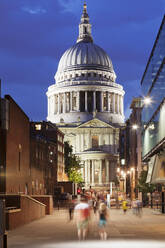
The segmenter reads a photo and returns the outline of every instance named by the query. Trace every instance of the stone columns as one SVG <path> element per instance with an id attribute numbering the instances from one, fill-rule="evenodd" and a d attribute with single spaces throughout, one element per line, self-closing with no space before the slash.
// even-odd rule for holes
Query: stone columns
<path id="1" fill-rule="evenodd" d="M 53 96 L 55 97 L 55 114 L 57 114 L 58 110 L 58 104 L 57 99 L 57 95 Z"/>
<path id="2" fill-rule="evenodd" d="M 111 134 L 109 134 L 109 152 L 111 152 Z"/>
<path id="3" fill-rule="evenodd" d="M 111 93 L 107 92 L 108 102 L 108 112 L 110 112 L 110 94 Z"/>
<path id="4" fill-rule="evenodd" d="M 77 95 L 77 111 L 80 112 L 80 92 L 78 90 Z"/>
<path id="5" fill-rule="evenodd" d="M 85 112 L 88 112 L 88 100 L 87 102 L 88 96 L 87 95 L 88 93 L 89 92 L 85 91 Z"/>
<path id="6" fill-rule="evenodd" d="M 103 92 L 101 90 L 100 95 L 100 112 L 103 112 Z"/>
<path id="7" fill-rule="evenodd" d="M 94 186 L 94 177 L 95 169 L 94 160 L 92 160 L 92 186 Z"/>
<path id="8" fill-rule="evenodd" d="M 48 115 L 50 115 L 50 105 L 51 105 L 50 101 L 50 97 L 48 97 Z"/>
<path id="9" fill-rule="evenodd" d="M 96 109 L 96 91 L 94 91 L 93 94 L 93 111 L 97 110 Z"/>
<path id="10" fill-rule="evenodd" d="M 63 113 L 66 113 L 66 93 L 64 91 L 63 104 Z"/>
<path id="11" fill-rule="evenodd" d="M 119 115 L 120 111 L 119 109 L 120 105 L 120 95 L 118 93 L 117 98 L 117 112 Z"/>
<path id="12" fill-rule="evenodd" d="M 80 137 L 81 137 L 80 143 L 81 145 L 81 151 L 85 150 L 84 149 L 84 135 L 82 133 Z"/>
<path id="13" fill-rule="evenodd" d="M 124 115 L 123 104 L 123 96 L 121 96 L 121 114 Z"/>
<path id="14" fill-rule="evenodd" d="M 79 144 L 80 146 L 79 134 L 77 134 L 76 137 L 76 148 L 75 146 L 76 152 L 80 152 Z"/>
<path id="15" fill-rule="evenodd" d="M 81 134 L 78 134 L 78 151 L 81 152 Z"/>
<path id="16" fill-rule="evenodd" d="M 88 170 L 87 165 L 87 161 L 85 161 L 85 185 L 87 186 L 88 179 L 87 178 L 87 172 L 88 174 L 87 168 Z"/>
<path id="17" fill-rule="evenodd" d="M 109 183 L 109 160 L 105 160 L 106 166 L 106 183 Z"/>
<path id="18" fill-rule="evenodd" d="M 90 184 L 91 183 L 90 180 L 90 160 L 87 160 L 88 172 L 88 183 Z"/>
<path id="19" fill-rule="evenodd" d="M 70 92 L 70 112 L 72 112 L 72 92 Z"/>
<path id="20" fill-rule="evenodd" d="M 100 134 L 99 137 L 99 146 L 103 145 L 102 139 L 103 141 L 102 136 L 102 134 Z"/>
<path id="21" fill-rule="evenodd" d="M 102 160 L 98 161 L 100 162 L 99 171 L 99 184 L 102 184 Z"/>
<path id="22" fill-rule="evenodd" d="M 113 93 L 113 113 L 115 113 L 115 93 Z"/>
<path id="23" fill-rule="evenodd" d="M 53 115 L 55 112 L 55 95 L 53 95 L 52 98 L 52 111 L 51 111 Z"/>
<path id="24" fill-rule="evenodd" d="M 60 114 L 60 94 L 58 92 L 58 114 Z"/>
<path id="25" fill-rule="evenodd" d="M 84 172 L 84 168 L 81 168 L 81 172 L 82 178 L 85 178 Z"/>

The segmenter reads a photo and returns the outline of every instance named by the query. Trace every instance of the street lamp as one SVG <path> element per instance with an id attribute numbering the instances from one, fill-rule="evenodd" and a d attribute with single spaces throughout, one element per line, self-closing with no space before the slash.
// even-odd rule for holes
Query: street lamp
<path id="1" fill-rule="evenodd" d="M 139 126 L 137 124 L 133 124 L 132 127 L 133 130 L 137 130 Z"/>
<path id="2" fill-rule="evenodd" d="M 134 190 L 133 192 L 134 188 L 134 173 L 135 169 L 136 168 L 132 167 L 130 169 L 130 174 L 131 188 L 131 200 L 133 200 L 133 196 Z"/>
<path id="3" fill-rule="evenodd" d="M 150 97 L 148 96 L 146 97 L 145 97 L 143 101 L 144 103 L 144 105 L 150 105 L 151 103 L 152 102 Z"/>

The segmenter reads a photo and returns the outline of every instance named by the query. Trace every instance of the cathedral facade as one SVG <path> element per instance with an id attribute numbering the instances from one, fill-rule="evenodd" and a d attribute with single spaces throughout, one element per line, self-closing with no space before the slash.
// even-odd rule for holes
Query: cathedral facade
<path id="1" fill-rule="evenodd" d="M 116 77 L 111 60 L 105 51 L 94 43 L 91 32 L 91 26 L 87 12 L 87 6 L 84 4 L 83 12 L 79 26 L 79 35 L 76 43 L 64 53 L 60 60 L 57 71 L 55 75 L 55 83 L 49 87 L 47 92 L 48 104 L 48 113 L 47 120 L 57 125 L 65 135 L 65 141 L 69 141 L 73 148 L 73 152 L 81 159 L 81 170 L 84 180 L 86 188 L 105 188 L 109 187 L 109 183 L 114 180 L 118 161 L 119 131 L 124 122 L 123 102 L 124 92 L 123 88 L 120 84 L 116 83 Z"/>

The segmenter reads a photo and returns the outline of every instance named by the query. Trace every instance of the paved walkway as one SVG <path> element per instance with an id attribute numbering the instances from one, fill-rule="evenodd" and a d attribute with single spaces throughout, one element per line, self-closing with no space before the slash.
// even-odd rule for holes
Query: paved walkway
<path id="1" fill-rule="evenodd" d="M 24 226 L 8 232 L 8 248 L 41 248 L 43 247 L 48 248 L 52 244 L 55 248 L 54 244 L 59 244 L 57 243 L 62 242 L 77 241 L 77 233 L 76 226 L 74 221 L 69 221 L 69 215 L 67 210 L 55 210 L 53 215 L 49 216 L 33 222 Z M 141 218 L 137 217 L 132 214 L 132 210 L 127 211 L 126 215 L 123 214 L 122 210 L 110 209 L 110 218 L 107 227 L 108 236 L 108 240 L 120 239 L 123 240 L 146 240 L 150 239 L 155 240 L 165 241 L 165 215 L 159 214 L 157 212 L 150 209 L 143 209 L 143 214 Z M 92 214 L 89 230 L 88 236 L 87 240 L 99 240 L 97 221 L 96 215 Z M 165 242 L 164 245 L 165 248 Z"/>

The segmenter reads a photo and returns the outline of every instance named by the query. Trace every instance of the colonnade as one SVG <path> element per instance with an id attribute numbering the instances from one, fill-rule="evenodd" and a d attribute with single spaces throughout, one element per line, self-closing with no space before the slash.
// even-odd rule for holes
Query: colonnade
<path id="1" fill-rule="evenodd" d="M 118 133 L 114 132 L 108 133 L 94 133 L 94 134 L 87 132 L 89 133 L 85 133 L 85 132 L 83 133 L 77 133 L 76 136 L 74 146 L 73 146 L 75 154 L 76 153 L 82 152 L 85 150 L 89 149 L 93 147 L 101 147 L 105 146 L 105 148 L 107 152 L 116 153 L 118 148 Z M 93 143 L 97 143 L 97 145 L 93 146 Z"/>
<path id="2" fill-rule="evenodd" d="M 53 114 L 59 114 L 73 112 L 92 112 L 97 110 L 97 112 L 105 112 L 105 111 L 117 114 L 119 114 L 123 115 L 123 95 L 116 93 L 104 91 L 72 91 L 70 92 L 59 93 L 48 97 L 48 111 L 50 115 Z M 82 102 L 84 106 L 82 111 Z"/>
<path id="3" fill-rule="evenodd" d="M 86 187 L 88 185 L 95 186 L 104 184 L 108 184 L 110 179 L 109 177 L 110 175 L 110 161 L 107 159 L 93 159 L 89 160 L 85 160 L 84 162 L 84 166 L 81 170 L 82 175 L 84 179 Z"/>

